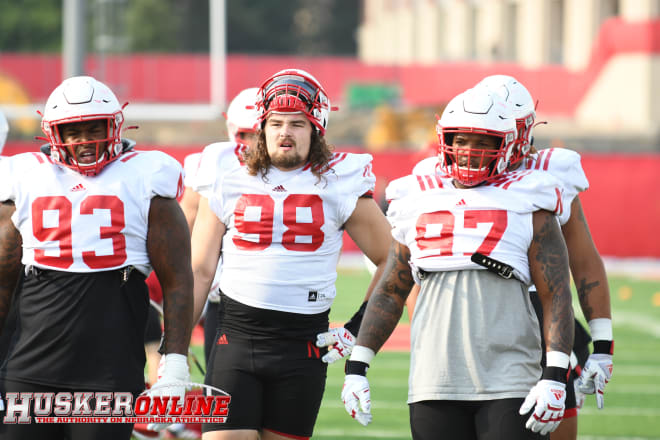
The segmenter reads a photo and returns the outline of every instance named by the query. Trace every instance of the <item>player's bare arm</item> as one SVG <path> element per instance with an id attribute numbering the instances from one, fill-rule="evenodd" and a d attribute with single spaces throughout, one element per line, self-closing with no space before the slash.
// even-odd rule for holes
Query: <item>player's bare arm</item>
<path id="1" fill-rule="evenodd" d="M 151 201 L 149 212 L 149 225 L 147 237 L 147 249 L 152 266 L 162 286 L 164 307 L 164 337 L 161 349 L 164 353 L 175 353 L 187 355 L 192 329 L 193 291 L 193 279 L 190 260 L 190 238 L 185 218 L 176 200 L 156 196 Z"/>
<path id="2" fill-rule="evenodd" d="M 182 209 L 188 225 L 191 234 L 194 226 L 200 199 L 200 194 L 196 192 L 189 187 L 185 187 L 184 194 L 180 202 L 180 205 Z"/>
<path id="3" fill-rule="evenodd" d="M 556 218 L 553 214 L 547 211 L 536 211 L 533 215 L 533 238 L 528 253 L 531 275 L 539 296 L 542 305 L 544 319 L 543 328 L 548 351 L 558 351 L 569 354 L 573 348 L 574 326 L 574 319 L 572 310 L 568 261 L 568 255 L 562 234 Z"/>
<path id="4" fill-rule="evenodd" d="M 15 206 L 13 202 L 8 201 L 0 204 L 0 331 L 4 327 L 4 323 L 9 310 L 14 289 L 20 275 L 22 252 L 22 240 L 19 232 L 15 227 L 10 218 L 15 211 Z"/>
<path id="5" fill-rule="evenodd" d="M 358 337 L 357 345 L 369 347 L 375 352 L 379 350 L 393 331 L 400 319 L 406 299 L 414 282 L 409 264 L 410 252 L 407 247 L 395 241 L 392 241 L 383 277 L 379 280 L 369 301 Z"/>
<path id="6" fill-rule="evenodd" d="M 391 241 L 391 227 L 381 210 L 372 198 L 363 197 L 358 199 L 356 207 L 351 216 L 345 224 L 345 230 L 362 251 L 377 267 L 377 269 L 367 290 L 365 300 L 368 300 L 375 286 L 382 275 L 386 263 Z"/>
<path id="7" fill-rule="evenodd" d="M 588 224 L 583 211 L 579 197 L 575 197 L 571 205 L 571 215 L 567 223 L 562 226 L 562 231 L 565 238 L 569 256 L 570 267 L 576 287 L 582 311 L 587 321 L 598 318 L 606 318 L 611 319 L 610 292 L 604 265 L 591 236 Z"/>
<path id="8" fill-rule="evenodd" d="M 222 238 L 226 232 L 226 228 L 211 209 L 207 198 L 203 197 L 200 201 L 197 216 L 192 234 L 192 268 L 194 279 L 194 303 L 193 322 L 197 322 L 200 317 L 210 289 L 216 270 L 220 255 L 222 243 Z"/>

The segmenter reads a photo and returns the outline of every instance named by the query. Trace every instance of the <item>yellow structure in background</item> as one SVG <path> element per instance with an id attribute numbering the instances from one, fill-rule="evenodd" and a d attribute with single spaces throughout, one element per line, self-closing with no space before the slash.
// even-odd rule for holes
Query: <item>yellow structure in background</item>
<path id="1" fill-rule="evenodd" d="M 29 105 L 31 101 L 26 91 L 22 88 L 20 84 L 5 75 L 0 75 L 0 107 L 7 105 Z M 32 135 L 35 131 L 39 130 L 39 123 L 37 119 L 24 117 L 10 120 L 10 137 L 16 134 L 25 135 Z"/>

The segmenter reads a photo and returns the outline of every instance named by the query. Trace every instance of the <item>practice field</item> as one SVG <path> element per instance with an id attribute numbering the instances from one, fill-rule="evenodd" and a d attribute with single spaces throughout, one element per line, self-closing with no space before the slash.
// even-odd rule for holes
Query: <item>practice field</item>
<path id="1" fill-rule="evenodd" d="M 604 410 L 597 410 L 594 396 L 588 396 L 579 418 L 579 440 L 623 440 L 660 439 L 660 281 L 613 276 L 610 280 L 615 341 L 615 347 L 613 379 L 606 389 Z M 343 364 L 330 366 L 325 395 L 313 438 L 351 440 L 374 438 L 410 440 L 407 402 L 408 352 L 399 347 L 399 351 L 386 351 L 379 353 L 372 364 L 368 375 L 371 386 L 373 422 L 367 427 L 363 427 L 347 415 L 340 398 L 340 392 L 343 382 Z M 361 303 L 369 278 L 367 271 L 341 270 L 337 284 L 338 296 L 331 313 L 331 321 L 345 322 Z M 576 314 L 582 317 L 576 302 Z M 201 354 L 201 348 L 195 346 L 195 351 Z M 403 322 L 407 322 L 404 309 Z M 202 378 L 194 375 L 195 381 Z"/>

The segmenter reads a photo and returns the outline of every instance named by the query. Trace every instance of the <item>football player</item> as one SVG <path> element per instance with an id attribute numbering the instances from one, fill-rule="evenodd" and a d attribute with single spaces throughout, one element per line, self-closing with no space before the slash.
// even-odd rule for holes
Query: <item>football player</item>
<path id="1" fill-rule="evenodd" d="M 391 202 L 388 211 L 394 239 L 388 258 L 387 269 L 369 301 L 358 338 L 348 363 L 342 397 L 347 412 L 365 426 L 371 421 L 370 389 L 366 374 L 369 363 L 394 329 L 402 313 L 406 298 L 417 277 L 421 288 L 411 325 L 411 360 L 408 401 L 413 439 L 435 439 L 441 431 L 446 438 L 513 439 L 541 438 L 556 427 L 562 417 L 570 350 L 574 331 L 566 251 L 555 215 L 561 188 L 550 174 L 536 171 L 506 172 L 516 137 L 516 127 L 511 106 L 498 95 L 481 88 L 468 90 L 454 98 L 446 107 L 437 126 L 439 140 L 438 173 L 408 176 L 389 183 L 385 194 Z M 547 367 L 540 370 L 541 344 L 539 324 L 526 287 L 531 281 L 536 284 L 544 313 L 543 329 L 547 343 Z"/>
<path id="2" fill-rule="evenodd" d="M 217 178 L 209 198 L 202 198 L 192 238 L 195 285 L 195 318 L 201 313 L 220 255 L 222 259 L 220 286 L 223 308 L 217 340 L 213 348 L 205 382 L 228 392 L 232 396 L 226 425 L 203 425 L 204 439 L 306 439 L 311 437 L 324 390 L 327 364 L 348 354 L 359 325 L 359 311 L 348 327 L 328 331 L 328 312 L 335 296 L 336 267 L 344 229 L 378 268 L 376 277 L 382 272 L 390 239 L 388 222 L 371 196 L 375 182 L 371 169 L 372 156 L 365 154 L 333 153 L 324 139 L 331 107 L 326 92 L 313 76 L 303 70 L 287 69 L 272 75 L 260 88 L 257 103 L 261 128 L 256 146 L 247 150 L 243 165 L 229 155 L 218 162 Z"/>
<path id="3" fill-rule="evenodd" d="M 231 102 L 226 113 L 226 123 L 228 132 L 232 140 L 228 142 L 219 142 L 211 144 L 205 147 L 202 153 L 188 156 L 184 164 L 186 175 L 185 183 L 186 187 L 182 204 L 185 213 L 192 210 L 191 202 L 194 202 L 194 215 L 186 214 L 192 231 L 200 197 L 209 197 L 218 172 L 218 162 L 227 155 L 229 160 L 235 160 L 238 164 L 242 159 L 243 153 L 256 144 L 256 133 L 258 126 L 258 115 L 256 111 L 256 100 L 258 88 L 247 88 L 239 93 Z M 209 294 L 205 312 L 204 327 L 204 348 L 205 358 L 208 363 L 211 350 L 214 343 L 217 330 L 220 298 L 218 284 L 218 279 L 222 264 L 218 261 L 218 267 Z M 189 201 L 186 206 L 187 197 Z"/>
<path id="4" fill-rule="evenodd" d="M 189 380 L 186 355 L 192 327 L 192 280 L 188 227 L 175 198 L 182 192 L 182 171 L 178 162 L 163 153 L 131 151 L 132 143 L 120 138 L 124 119 L 122 108 L 114 94 L 106 85 L 89 76 L 67 78 L 50 95 L 43 113 L 42 127 L 49 144 L 42 152 L 30 152 L 3 159 L 0 163 L 0 281 L 0 325 L 4 318 L 23 261 L 26 274 L 15 298 L 19 315 L 18 340 L 12 345 L 2 372 L 2 392 L 35 392 L 116 391 L 138 393 L 144 389 L 144 355 L 143 337 L 149 301 L 144 280 L 153 268 L 161 281 L 164 299 L 165 328 L 161 351 L 163 355 L 154 394 L 184 396 L 184 387 L 171 385 Z M 1 435 L 15 439 L 56 438 L 85 439 L 129 439 L 133 427 L 129 424 L 2 424 Z"/>
<path id="5" fill-rule="evenodd" d="M 241 91 L 231 102 L 225 115 L 227 130 L 231 142 L 218 142 L 205 147 L 206 155 L 202 161 L 203 152 L 190 154 L 184 160 L 185 181 L 184 179 L 185 190 L 181 205 L 191 230 L 192 231 L 200 199 L 200 190 L 205 191 L 209 179 L 212 183 L 215 169 L 215 160 L 220 151 L 226 148 L 235 148 L 237 144 L 249 148 L 255 144 L 258 121 L 256 106 L 257 88 L 248 88 Z M 199 178 L 203 181 L 199 184 L 195 183 Z M 238 153 L 242 152 L 244 148 L 236 151 Z"/>
<path id="6" fill-rule="evenodd" d="M 478 84 L 499 94 L 513 105 L 518 131 L 518 139 L 512 153 L 510 169 L 529 169 L 544 170 L 557 178 L 563 186 L 562 209 L 558 214 L 569 256 L 570 268 L 575 281 L 582 311 L 589 325 L 594 341 L 594 352 L 590 357 L 588 344 L 591 339 L 582 325 L 576 319 L 570 385 L 567 389 L 565 418 L 556 431 L 550 435 L 553 440 L 573 440 L 577 438 L 577 413 L 583 399 L 583 392 L 596 393 L 598 408 L 603 408 L 604 387 L 611 378 L 613 343 L 609 287 L 603 263 L 589 232 L 589 227 L 581 206 L 579 193 L 588 189 L 588 183 L 581 166 L 579 153 L 566 149 L 555 148 L 536 151 L 533 146 L 533 132 L 536 116 L 534 100 L 526 88 L 513 77 L 505 75 L 494 75 L 485 78 Z M 422 175 L 433 172 L 437 164 L 437 158 L 429 158 L 419 163 L 412 173 Z M 541 312 L 535 288 L 531 286 L 530 292 L 537 314 Z M 584 370 L 585 362 L 589 362 L 589 368 Z M 582 370 L 582 379 L 578 379 Z"/>

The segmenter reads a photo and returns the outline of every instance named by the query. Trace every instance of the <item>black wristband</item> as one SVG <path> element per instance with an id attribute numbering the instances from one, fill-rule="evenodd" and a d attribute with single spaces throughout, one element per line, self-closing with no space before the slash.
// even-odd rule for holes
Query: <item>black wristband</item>
<path id="1" fill-rule="evenodd" d="M 367 305 L 367 301 L 364 301 L 356 313 L 344 324 L 344 328 L 350 331 L 353 336 L 357 337 L 361 324 Z"/>
<path id="2" fill-rule="evenodd" d="M 369 364 L 364 362 L 347 360 L 345 364 L 345 374 L 347 375 L 351 374 L 365 376 L 369 367 Z"/>
<path id="3" fill-rule="evenodd" d="M 593 353 L 613 355 L 614 341 L 602 340 L 594 340 L 593 343 Z"/>
<path id="4" fill-rule="evenodd" d="M 549 366 L 551 367 L 545 367 L 542 375 L 541 379 L 547 380 L 551 380 L 565 384 L 567 383 L 569 369 L 559 367 L 555 367 Z"/>

